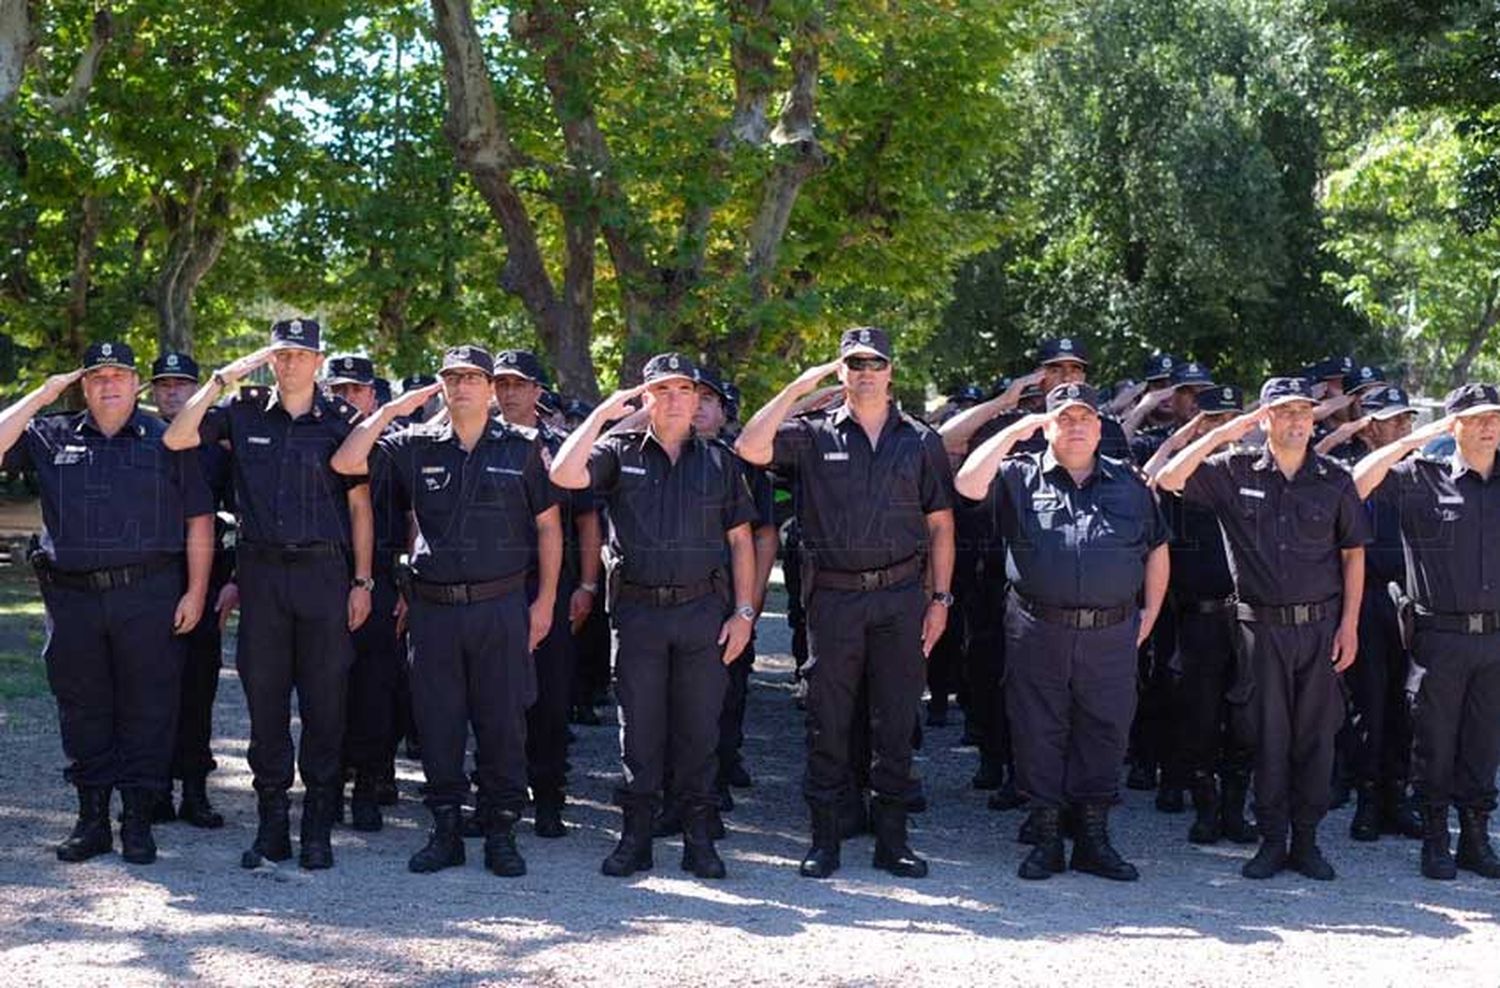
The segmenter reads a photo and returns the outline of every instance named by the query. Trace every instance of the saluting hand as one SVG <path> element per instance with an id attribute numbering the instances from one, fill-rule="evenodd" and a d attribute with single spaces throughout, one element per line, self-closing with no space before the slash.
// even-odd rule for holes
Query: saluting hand
<path id="1" fill-rule="evenodd" d="M 189 592 L 180 597 L 174 615 L 174 635 L 185 635 L 189 633 L 197 626 L 203 615 L 204 603 L 204 594 Z"/>
<path id="2" fill-rule="evenodd" d="M 69 372 L 49 376 L 45 381 L 41 389 L 47 405 L 57 400 L 65 393 L 68 388 L 83 376 L 84 370 L 80 368 Z"/>
<path id="3" fill-rule="evenodd" d="M 1263 427 L 1267 412 L 1257 409 L 1240 415 L 1218 428 L 1219 436 L 1226 442 L 1238 441 L 1258 429 Z"/>
<path id="4" fill-rule="evenodd" d="M 616 391 L 603 401 L 596 409 L 594 414 L 598 416 L 600 422 L 610 422 L 623 417 L 633 411 L 628 405 L 629 402 L 646 392 L 647 385 L 643 384 Z"/>
<path id="5" fill-rule="evenodd" d="M 842 360 L 836 360 L 806 369 L 793 381 L 789 389 L 793 393 L 800 397 L 814 391 L 820 382 L 838 370 Z"/>
<path id="6" fill-rule="evenodd" d="M 924 659 L 930 656 L 934 648 L 945 632 L 948 619 L 948 607 L 936 601 L 928 603 L 923 619 L 921 640 Z"/>
<path id="7" fill-rule="evenodd" d="M 442 392 L 443 386 L 441 382 L 437 382 L 404 393 L 387 404 L 383 410 L 388 409 L 392 411 L 394 417 L 409 416 L 422 407 L 434 396 Z"/>
<path id="8" fill-rule="evenodd" d="M 267 346 L 235 360 L 226 365 L 217 372 L 219 377 L 223 379 L 226 384 L 231 385 L 265 364 L 270 360 L 274 350 L 272 346 Z"/>

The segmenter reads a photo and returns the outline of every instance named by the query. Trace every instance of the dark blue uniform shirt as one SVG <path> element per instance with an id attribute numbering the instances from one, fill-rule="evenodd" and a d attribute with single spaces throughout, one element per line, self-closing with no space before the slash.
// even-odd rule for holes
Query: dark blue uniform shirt
<path id="1" fill-rule="evenodd" d="M 1049 451 L 1005 458 L 993 483 L 1000 510 L 1001 532 L 1007 548 L 1007 576 L 1019 595 L 1045 605 L 1073 608 L 1113 608 L 1133 602 L 1143 583 L 1146 556 L 1169 539 L 1170 533 L 1153 494 L 1129 463 L 1097 456 L 1094 471 L 1080 487 Z"/>
<path id="2" fill-rule="evenodd" d="M 1393 466 L 1378 491 L 1385 491 L 1396 504 L 1405 545 L 1408 593 L 1418 605 L 1439 613 L 1500 612 L 1500 480 L 1493 476 L 1487 481 L 1466 466 L 1457 450 L 1442 458 L 1418 454 Z"/>
<path id="3" fill-rule="evenodd" d="M 324 543 L 351 544 L 351 527 L 347 496 L 350 488 L 366 482 L 366 478 L 345 478 L 331 469 L 330 460 L 359 417 L 353 406 L 319 389 L 310 411 L 294 420 L 279 402 L 275 390 L 247 388 L 235 397 L 209 410 L 200 426 L 200 442 L 210 444 L 228 441 L 231 449 L 236 504 L 239 517 L 239 540 L 244 543 L 278 545 Z"/>
<path id="4" fill-rule="evenodd" d="M 569 584 L 578 583 L 581 577 L 577 523 L 577 518 L 596 510 L 593 492 L 588 489 L 566 490 L 553 486 L 553 500 L 559 506 L 564 548 L 562 572 Z M 545 466 L 550 468 L 551 458 L 555 457 L 566 438 L 565 434 L 543 423 L 538 430 L 538 436 L 547 453 Z"/>
<path id="5" fill-rule="evenodd" d="M 1383 485 L 1365 500 L 1366 513 L 1370 523 L 1371 541 L 1366 547 L 1366 583 L 1378 588 L 1392 582 L 1405 585 L 1405 561 L 1401 530 L 1399 506 L 1394 495 L 1394 488 Z M 1372 452 L 1363 442 L 1353 440 L 1332 449 L 1327 455 L 1343 464 L 1351 470 L 1358 460 Z"/>
<path id="6" fill-rule="evenodd" d="M 412 505 L 418 528 L 411 558 L 412 575 L 421 581 L 441 584 L 478 583 L 502 579 L 533 568 L 537 541 L 535 518 L 554 504 L 553 493 L 535 431 L 510 426 L 492 417 L 472 451 L 464 451 L 449 422 L 411 426 L 381 437 L 371 457 L 372 478 L 389 473 L 399 496 Z"/>
<path id="7" fill-rule="evenodd" d="M 1278 468 L 1268 447 L 1220 452 L 1208 458 L 1191 475 L 1183 491 L 1185 499 L 1215 511 L 1224 532 L 1238 596 L 1247 603 L 1274 606 L 1325 601 L 1343 593 L 1341 550 L 1362 547 L 1369 539 L 1369 521 L 1348 472 L 1334 460 L 1309 450 L 1300 469 L 1289 482 Z"/>
<path id="8" fill-rule="evenodd" d="M 816 567 L 834 571 L 853 572 L 884 569 L 928 550 L 927 514 L 953 508 L 952 473 L 940 438 L 935 431 L 891 406 L 875 448 L 845 405 L 789 419 L 780 426 L 774 439 L 772 468 L 794 480 L 803 550 L 810 552 Z"/>
<path id="9" fill-rule="evenodd" d="M 30 470 L 38 479 L 44 523 L 42 547 L 58 570 L 85 571 L 141 564 L 185 549 L 185 518 L 213 513 L 214 503 L 196 451 L 171 452 L 161 443 L 166 426 L 157 418 L 137 409 L 113 437 L 102 435 L 89 412 L 35 418 L 2 460 L 5 470 Z"/>
<path id="10" fill-rule="evenodd" d="M 594 444 L 588 464 L 591 489 L 602 498 L 607 509 L 610 553 L 622 562 L 624 582 L 646 586 L 687 586 L 699 584 L 725 565 L 725 532 L 757 519 L 745 482 L 741 461 L 717 442 L 693 435 L 683 444 L 675 465 L 650 431 L 630 431 L 607 436 Z"/>

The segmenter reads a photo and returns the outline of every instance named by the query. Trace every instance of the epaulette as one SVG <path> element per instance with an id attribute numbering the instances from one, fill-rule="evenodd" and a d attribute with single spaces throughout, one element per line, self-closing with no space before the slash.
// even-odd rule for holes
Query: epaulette
<path id="1" fill-rule="evenodd" d="M 902 420 L 911 425 L 919 434 L 932 433 L 936 431 L 931 425 L 903 410 L 898 410 L 898 414 Z"/>
<path id="2" fill-rule="evenodd" d="M 413 423 L 409 425 L 410 435 L 414 438 L 433 439 L 443 435 L 446 431 L 447 422 L 424 422 L 422 423 Z"/>
<path id="3" fill-rule="evenodd" d="M 323 396 L 333 413 L 337 416 L 350 424 L 354 424 L 361 418 L 361 414 L 356 407 L 344 399 L 330 391 L 324 391 Z"/>
<path id="4" fill-rule="evenodd" d="M 502 429 L 507 430 L 529 441 L 534 441 L 538 439 L 541 434 L 540 429 L 507 422 L 502 424 Z"/>

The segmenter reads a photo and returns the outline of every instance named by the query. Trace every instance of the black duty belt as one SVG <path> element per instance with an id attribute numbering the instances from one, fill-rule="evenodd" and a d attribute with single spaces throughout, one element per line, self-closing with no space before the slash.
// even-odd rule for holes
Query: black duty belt
<path id="1" fill-rule="evenodd" d="M 675 606 L 691 602 L 714 592 L 715 582 L 712 576 L 708 578 L 687 585 L 665 585 L 651 586 L 621 581 L 619 587 L 618 600 L 622 602 L 642 604 L 659 607 Z"/>
<path id="2" fill-rule="evenodd" d="M 265 562 L 288 564 L 337 557 L 342 559 L 345 555 L 345 547 L 338 543 L 328 542 L 294 543 L 284 544 L 253 542 L 243 542 L 238 545 L 238 551 L 252 558 Z"/>
<path id="3" fill-rule="evenodd" d="M 55 569 L 49 566 L 38 568 L 38 579 L 43 583 L 73 590 L 92 591 L 104 591 L 123 588 L 138 584 L 166 569 L 179 568 L 182 564 L 181 557 L 170 555 L 146 563 L 84 571 L 71 571 Z"/>
<path id="4" fill-rule="evenodd" d="M 1250 604 L 1242 601 L 1237 604 L 1237 617 L 1243 621 L 1289 626 L 1300 626 L 1317 623 L 1333 616 L 1339 603 L 1338 597 L 1319 602 L 1282 605 L 1270 605 Z"/>
<path id="5" fill-rule="evenodd" d="M 1179 610 L 1185 613 L 1203 615 L 1218 615 L 1233 612 L 1237 606 L 1233 597 L 1220 598 L 1190 599 L 1176 598 L 1176 603 Z"/>
<path id="6" fill-rule="evenodd" d="M 1500 630 L 1500 612 L 1432 612 L 1418 608 L 1415 613 L 1415 624 L 1417 629 L 1475 635 L 1489 634 Z"/>
<path id="7" fill-rule="evenodd" d="M 1090 630 L 1106 628 L 1119 624 L 1131 616 L 1138 609 L 1132 604 L 1109 608 L 1071 608 L 1051 606 L 1034 601 L 1016 593 L 1015 597 L 1021 608 L 1028 614 L 1044 622 L 1080 630 Z"/>
<path id="8" fill-rule="evenodd" d="M 897 586 L 920 574 L 925 561 L 921 555 L 915 555 L 882 569 L 862 571 L 840 571 L 815 568 L 814 585 L 822 588 L 846 591 L 872 591 Z"/>
<path id="9" fill-rule="evenodd" d="M 446 584 L 425 582 L 414 579 L 409 584 L 412 595 L 425 602 L 451 606 L 464 605 L 499 598 L 524 588 L 529 574 L 525 570 L 497 580 L 474 583 L 464 583 Z"/>

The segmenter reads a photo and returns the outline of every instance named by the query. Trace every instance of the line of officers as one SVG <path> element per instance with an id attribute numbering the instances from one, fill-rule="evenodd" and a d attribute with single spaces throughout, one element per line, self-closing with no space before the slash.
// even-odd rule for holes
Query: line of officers
<path id="1" fill-rule="evenodd" d="M 239 606 L 238 672 L 248 701 L 258 827 L 243 866 L 291 858 L 289 789 L 299 771 L 305 788 L 297 855 L 302 868 L 329 868 L 346 769 L 354 771 L 353 825 L 378 829 L 404 665 L 434 827 L 408 867 L 426 873 L 464 864 L 466 825 L 484 835 L 484 866 L 502 877 L 525 873 L 515 831 L 529 797 L 538 836 L 562 836 L 574 640 L 603 585 L 612 633 L 623 770 L 621 838 L 601 870 L 622 877 L 653 867 L 653 836 L 682 828 L 684 871 L 723 878 L 718 810 L 737 758 L 753 632 L 777 546 L 768 470 L 790 483 L 798 545 L 794 584 L 806 638 L 806 796 L 813 834 L 800 873 L 818 879 L 838 871 L 843 840 L 872 829 L 875 867 L 913 879 L 929 869 L 908 841 L 908 814 L 923 798 L 911 755 L 924 684 L 953 650 L 982 756 L 977 786 L 996 788 L 998 804 L 1027 806 L 1021 878 L 1045 879 L 1068 868 L 1121 881 L 1139 876 L 1112 844 L 1108 825 L 1126 755 L 1195 804 L 1189 840 L 1260 842 L 1243 875 L 1335 877 L 1318 844 L 1342 724 L 1360 796 L 1353 836 L 1373 840 L 1384 827 L 1422 836 L 1422 874 L 1500 876 L 1488 832 L 1500 752 L 1500 488 L 1490 484 L 1500 439 L 1500 393 L 1480 383 L 1454 389 L 1439 420 L 1416 430 L 1405 394 L 1348 360 L 1265 381 L 1253 410 L 1201 365 L 1161 358 L 1107 406 L 1086 380 L 1089 358 L 1082 340 L 1044 340 L 1035 371 L 932 428 L 895 405 L 891 340 L 873 326 L 844 332 L 837 360 L 805 370 L 747 422 L 733 445 L 718 436 L 733 389 L 680 353 L 651 358 L 639 385 L 610 395 L 565 438 L 535 418 L 543 372 L 532 354 L 462 345 L 445 351 L 437 381 L 378 405 L 363 358 L 325 358 L 316 322 L 292 319 L 274 324 L 269 345 L 197 381 L 187 356 L 163 354 L 152 376 L 187 381 L 164 421 L 138 409 L 135 356 L 120 342 L 91 345 L 79 370 L 57 376 L 0 414 L 2 467 L 36 473 L 46 527 L 33 556 L 49 619 L 45 657 L 80 815 L 58 858 L 76 862 L 113 850 L 110 792 L 121 792 L 121 856 L 141 864 L 155 859 L 152 824 L 174 775 L 184 780 L 180 815 L 202 826 L 222 823 L 207 802 L 208 713 L 218 669 L 193 671 L 194 643 Z M 236 544 L 216 562 L 215 510 L 236 515 Z M 37 415 L 80 381 L 84 412 Z M 275 387 L 234 387 L 268 363 Z M 294 692 L 303 732 L 294 746 L 289 726 Z M 1455 855 L 1448 823 L 1453 806 L 1461 827 Z"/>

